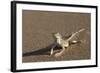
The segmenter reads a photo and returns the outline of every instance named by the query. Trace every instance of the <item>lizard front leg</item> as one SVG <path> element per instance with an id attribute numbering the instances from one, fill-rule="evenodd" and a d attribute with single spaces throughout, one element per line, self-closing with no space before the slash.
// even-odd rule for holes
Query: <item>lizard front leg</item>
<path id="1" fill-rule="evenodd" d="M 64 51 L 65 51 L 65 47 L 63 46 L 61 51 L 60 52 L 55 54 L 55 57 L 61 56 Z"/>
<path id="2" fill-rule="evenodd" d="M 53 55 L 54 51 L 53 50 L 56 46 L 56 44 L 54 44 L 51 49 L 50 54 L 51 55 Z"/>
<path id="3" fill-rule="evenodd" d="M 51 48 L 50 55 L 53 55 L 53 48 Z"/>

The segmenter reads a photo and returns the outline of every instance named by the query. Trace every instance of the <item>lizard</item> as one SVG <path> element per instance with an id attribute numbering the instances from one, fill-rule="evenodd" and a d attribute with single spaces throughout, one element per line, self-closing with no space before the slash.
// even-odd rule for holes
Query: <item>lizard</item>
<path id="1" fill-rule="evenodd" d="M 54 34 L 54 38 L 56 39 L 55 43 L 52 47 L 50 53 L 50 55 L 53 55 L 54 51 L 54 48 L 58 45 L 62 47 L 62 50 L 59 52 L 55 54 L 55 57 L 61 56 L 62 54 L 65 50 L 67 48 L 70 46 L 70 41 L 71 43 L 75 43 L 79 42 L 75 40 L 73 41 L 70 40 L 79 33 L 85 30 L 86 29 L 80 29 L 80 30 L 74 33 L 72 33 L 70 37 L 66 39 L 63 38 L 61 34 L 57 32 L 57 33 Z"/>

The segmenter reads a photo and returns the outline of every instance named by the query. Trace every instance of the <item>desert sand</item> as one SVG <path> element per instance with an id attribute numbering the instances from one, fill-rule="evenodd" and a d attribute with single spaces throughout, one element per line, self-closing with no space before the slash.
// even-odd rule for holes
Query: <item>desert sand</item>
<path id="1" fill-rule="evenodd" d="M 65 12 L 59 12 L 41 11 L 27 10 L 23 10 L 22 17 L 23 19 L 22 24 L 22 45 L 23 43 L 22 47 L 23 55 L 22 59 L 23 63 L 34 62 L 39 62 L 56 61 L 62 61 L 77 60 L 81 60 L 90 59 L 91 57 L 91 46 L 90 48 L 91 42 L 91 36 L 90 38 L 91 33 L 90 29 L 91 25 L 90 25 L 91 20 L 90 20 L 91 18 L 89 13 L 83 13 Z M 52 34 L 53 33 L 58 32 L 62 35 L 65 36 L 65 35 L 67 36 L 74 32 L 75 32 L 81 29 L 82 28 L 86 29 L 74 38 L 72 39 L 75 40 L 80 40 L 83 42 L 75 44 L 69 46 L 68 48 L 69 50 L 65 49 L 67 50 L 59 57 L 55 57 L 54 55 L 50 56 L 50 47 L 51 49 L 53 42 L 54 44 L 54 38 Z M 60 51 L 61 49 L 61 47 L 56 47 L 54 51 L 55 53 Z"/>

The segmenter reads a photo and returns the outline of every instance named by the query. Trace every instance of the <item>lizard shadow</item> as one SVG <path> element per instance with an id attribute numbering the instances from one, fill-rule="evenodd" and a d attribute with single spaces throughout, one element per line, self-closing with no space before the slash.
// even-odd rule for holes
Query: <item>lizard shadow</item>
<path id="1" fill-rule="evenodd" d="M 23 53 L 23 57 L 28 56 L 32 56 L 45 55 L 50 55 L 50 53 L 52 46 L 56 45 L 53 43 L 54 44 L 49 45 L 44 48 L 43 48 L 29 52 L 27 52 Z M 60 50 L 62 47 L 58 45 L 57 44 L 54 49 L 54 52 Z M 66 38 L 68 39 L 71 35 L 68 36 L 63 39 L 67 39 Z M 69 42 L 69 44 L 74 44 L 70 42 Z"/>
<path id="2" fill-rule="evenodd" d="M 45 55 L 50 55 L 51 47 L 55 44 L 50 44 L 52 45 L 48 45 L 47 47 L 39 49 L 34 51 L 28 52 L 23 53 L 23 57 L 28 56 L 32 56 Z M 54 51 L 59 50 L 62 48 L 59 46 L 55 46 Z"/>

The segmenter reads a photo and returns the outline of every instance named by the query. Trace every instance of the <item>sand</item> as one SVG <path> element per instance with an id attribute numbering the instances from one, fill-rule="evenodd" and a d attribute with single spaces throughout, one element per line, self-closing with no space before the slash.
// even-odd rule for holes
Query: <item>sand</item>
<path id="1" fill-rule="evenodd" d="M 62 61 L 77 60 L 81 60 L 90 59 L 91 57 L 91 46 L 90 48 L 91 41 L 90 41 L 91 39 L 90 34 L 91 36 L 90 26 L 91 18 L 89 13 L 83 13 L 65 12 L 59 12 L 41 11 L 27 10 L 23 10 L 22 17 L 23 19 L 22 24 L 23 29 L 22 30 L 22 47 L 23 55 L 22 60 L 24 63 L 31 62 L 39 62 L 56 61 Z M 75 44 L 69 46 L 63 54 L 59 57 L 55 57 L 54 55 L 50 56 L 50 47 L 51 49 L 53 42 L 54 44 L 54 38 L 52 34 L 53 33 L 58 32 L 63 36 L 67 36 L 74 32 L 75 32 L 81 29 L 82 28 L 86 29 L 85 30 L 77 35 L 73 40 L 80 40 L 83 42 Z M 56 47 L 54 51 L 55 53 L 60 51 L 61 50 L 61 46 L 60 48 Z"/>

